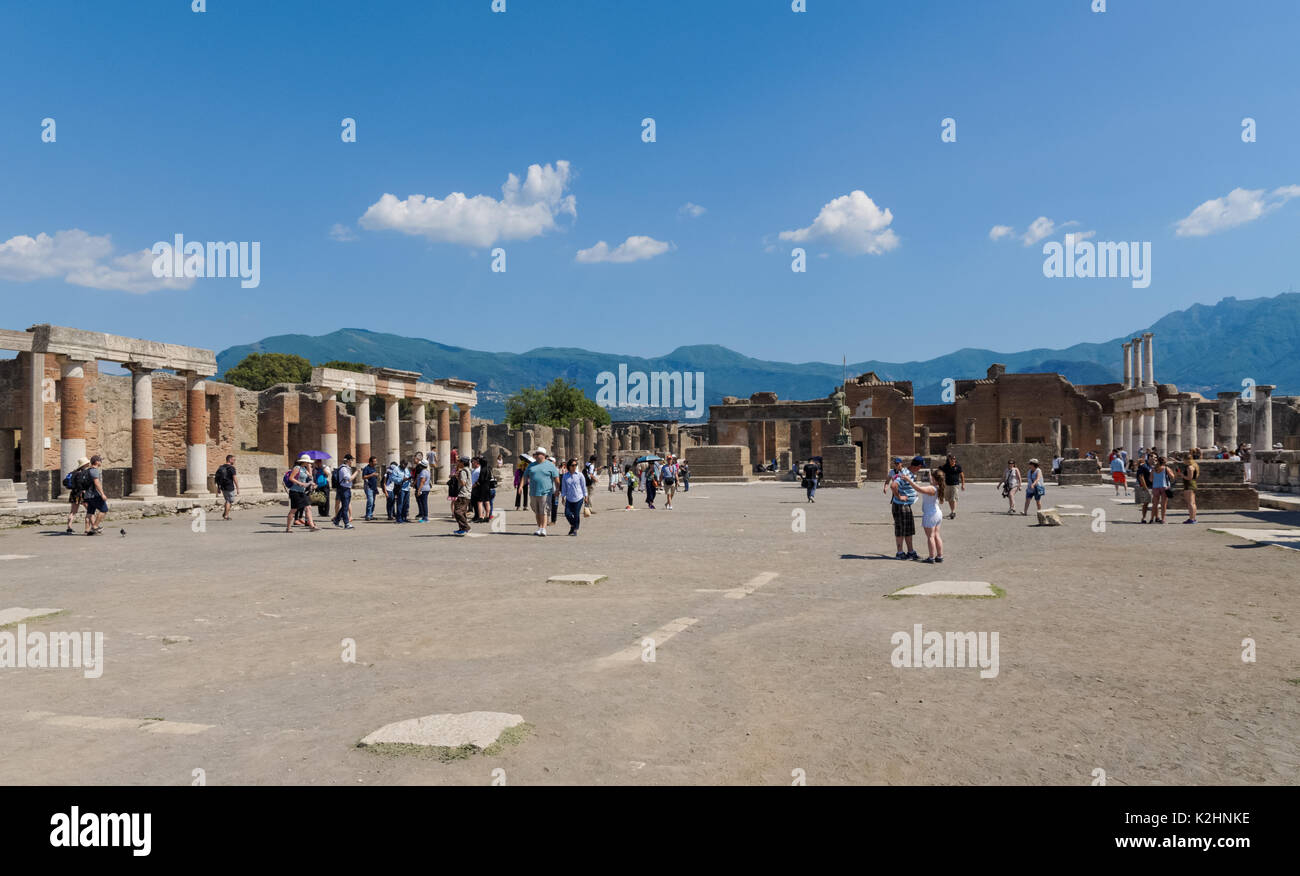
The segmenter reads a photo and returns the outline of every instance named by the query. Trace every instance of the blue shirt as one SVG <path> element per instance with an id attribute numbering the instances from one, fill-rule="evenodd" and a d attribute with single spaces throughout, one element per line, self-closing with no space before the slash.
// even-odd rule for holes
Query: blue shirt
<path id="1" fill-rule="evenodd" d="M 917 495 L 916 490 L 911 481 L 900 474 L 894 478 L 898 488 L 898 495 L 891 498 L 891 503 L 908 506 L 914 503 Z M 908 475 L 912 475 L 909 470 Z"/>
<path id="2" fill-rule="evenodd" d="M 529 481 L 529 487 L 530 495 L 536 496 L 547 495 L 554 491 L 554 480 L 560 476 L 558 468 L 548 460 L 539 463 L 532 462 L 524 472 Z"/>
<path id="3" fill-rule="evenodd" d="M 580 472 L 566 473 L 561 476 L 561 495 L 566 501 L 575 502 L 582 501 L 587 495 L 585 476 Z"/>

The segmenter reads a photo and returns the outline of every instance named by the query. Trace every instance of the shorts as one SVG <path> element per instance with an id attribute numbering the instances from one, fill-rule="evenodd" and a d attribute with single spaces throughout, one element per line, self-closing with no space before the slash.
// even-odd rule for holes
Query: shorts
<path id="1" fill-rule="evenodd" d="M 529 506 L 535 515 L 549 514 L 550 510 L 552 494 L 548 492 L 540 495 L 532 494 L 529 497 Z"/>
<path id="2" fill-rule="evenodd" d="M 894 533 L 896 537 L 912 537 L 915 533 L 915 523 L 911 506 L 897 503 L 891 503 L 894 523 Z"/>
<path id="3" fill-rule="evenodd" d="M 294 511 L 304 509 L 309 506 L 308 495 L 305 491 L 293 491 L 289 492 L 290 506 Z"/>
<path id="4" fill-rule="evenodd" d="M 98 493 L 93 496 L 87 496 L 84 501 L 87 509 L 89 513 L 107 513 L 109 509 L 106 501 L 104 497 Z"/>
<path id="5" fill-rule="evenodd" d="M 235 500 L 234 489 L 222 489 L 221 492 L 225 503 L 234 504 Z"/>
<path id="6" fill-rule="evenodd" d="M 70 504 L 74 509 L 85 501 L 84 492 L 76 491 L 70 494 L 69 498 Z"/>
<path id="7" fill-rule="evenodd" d="M 1135 502 L 1138 504 L 1148 504 L 1151 500 L 1151 491 L 1139 481 L 1134 488 Z"/>
<path id="8" fill-rule="evenodd" d="M 945 489 L 945 494 L 944 501 L 954 507 L 957 505 L 959 500 L 958 495 L 959 486 L 953 485 L 947 485 Z"/>
<path id="9" fill-rule="evenodd" d="M 1158 503 L 1167 498 L 1167 488 L 1152 488 L 1152 500 Z"/>
<path id="10" fill-rule="evenodd" d="M 1127 481 L 1126 473 L 1121 471 L 1114 471 L 1112 474 L 1113 483 L 1117 485 L 1126 485 Z"/>

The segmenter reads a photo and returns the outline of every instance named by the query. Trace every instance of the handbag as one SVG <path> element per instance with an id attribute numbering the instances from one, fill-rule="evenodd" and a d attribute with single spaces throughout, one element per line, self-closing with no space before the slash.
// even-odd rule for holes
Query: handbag
<path id="1" fill-rule="evenodd" d="M 309 504 L 315 505 L 324 503 L 326 501 L 324 492 L 318 489 L 314 489 L 308 496 L 308 500 Z"/>
<path id="2" fill-rule="evenodd" d="M 588 518 L 593 514 L 590 508 L 584 505 L 582 509 L 582 518 Z"/>

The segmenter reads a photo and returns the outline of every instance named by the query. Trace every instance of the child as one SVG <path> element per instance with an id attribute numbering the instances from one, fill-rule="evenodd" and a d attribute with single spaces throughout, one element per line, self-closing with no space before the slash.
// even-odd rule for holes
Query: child
<path id="1" fill-rule="evenodd" d="M 922 508 L 922 525 L 927 539 L 928 557 L 921 562 L 931 564 L 943 562 L 943 548 L 940 529 L 943 518 L 942 506 L 945 500 L 946 483 L 942 472 L 933 469 L 929 472 L 930 478 L 929 485 L 917 484 L 916 489 L 921 494 Z"/>

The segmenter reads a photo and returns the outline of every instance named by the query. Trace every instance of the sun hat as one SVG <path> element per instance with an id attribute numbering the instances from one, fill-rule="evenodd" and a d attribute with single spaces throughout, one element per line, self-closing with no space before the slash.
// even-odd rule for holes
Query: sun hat
<path id="1" fill-rule="evenodd" d="M 311 463 L 312 459 L 304 452 L 296 461 L 299 463 Z"/>
<path id="2" fill-rule="evenodd" d="M 1035 458 L 1031 458 L 1028 464 L 1039 465 L 1039 461 Z"/>
<path id="3" fill-rule="evenodd" d="M 539 446 L 534 450 L 532 455 L 535 456 L 539 454 L 549 457 L 549 453 L 545 447 Z"/>
<path id="4" fill-rule="evenodd" d="M 90 459 L 84 456 L 77 458 L 77 463 L 78 467 L 82 467 L 90 464 Z"/>

